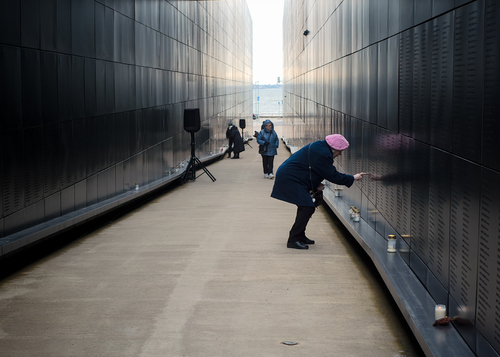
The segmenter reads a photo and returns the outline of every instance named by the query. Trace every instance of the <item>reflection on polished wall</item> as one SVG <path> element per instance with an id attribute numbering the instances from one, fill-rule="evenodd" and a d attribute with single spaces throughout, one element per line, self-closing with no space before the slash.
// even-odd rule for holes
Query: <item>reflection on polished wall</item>
<path id="1" fill-rule="evenodd" d="M 83 0 L 42 0 L 37 1 L 2 1 L 0 13 L 0 171 L 0 238 L 64 215 L 83 209 L 132 189 L 136 183 L 143 185 L 162 178 L 168 171 L 190 156 L 190 134 L 183 130 L 183 109 L 200 107 L 202 128 L 196 135 L 197 157 L 204 157 L 217 150 L 226 143 L 225 130 L 229 121 L 252 116 L 252 20 L 245 0 L 207 1 Z"/>
<path id="2" fill-rule="evenodd" d="M 352 174 L 363 171 L 373 173 L 372 177 L 343 192 L 346 203 L 361 208 L 362 217 L 383 237 L 393 233 L 399 236 L 399 252 L 435 300 L 446 305 L 455 326 L 475 354 L 485 356 L 500 353 L 500 145 L 500 109 L 500 3 L 495 0 L 403 0 L 397 1 L 341 0 L 286 0 L 284 14 L 284 139 L 289 145 L 301 147 L 330 133 L 342 133 L 352 144 L 336 163 L 341 170 Z"/>

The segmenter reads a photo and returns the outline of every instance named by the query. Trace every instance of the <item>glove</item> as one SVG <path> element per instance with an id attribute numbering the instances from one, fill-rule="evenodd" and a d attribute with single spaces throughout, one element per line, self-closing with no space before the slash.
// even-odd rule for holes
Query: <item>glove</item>
<path id="1" fill-rule="evenodd" d="M 263 145 L 268 146 L 269 144 L 269 142 L 265 142 L 265 144 Z"/>

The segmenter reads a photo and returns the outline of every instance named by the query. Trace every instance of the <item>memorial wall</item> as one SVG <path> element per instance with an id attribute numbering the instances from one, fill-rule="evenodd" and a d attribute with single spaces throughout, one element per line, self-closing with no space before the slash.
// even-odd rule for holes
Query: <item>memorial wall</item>
<path id="1" fill-rule="evenodd" d="M 397 1 L 341 0 L 286 0 L 284 15 L 284 139 L 290 146 L 301 147 L 330 133 L 342 133 L 352 145 L 336 162 L 337 168 L 347 173 L 368 172 L 372 175 L 342 193 L 346 204 L 361 207 L 361 217 L 385 240 L 390 233 L 398 236 L 398 252 L 438 304 L 446 304 L 453 324 L 472 351 L 479 356 L 497 356 L 500 351 L 500 180 L 500 33 L 500 3 L 495 0 L 403 0 Z"/>
<path id="2" fill-rule="evenodd" d="M 226 144 L 225 131 L 230 120 L 252 117 L 252 20 L 245 0 L 207 1 L 85 0 L 30 0 L 25 1 L 2 1 L 0 11 L 0 238 L 82 210 L 91 210 L 96 203 L 111 199 L 135 188 L 136 183 L 142 186 L 163 178 L 190 156 L 190 134 L 183 130 L 183 111 L 187 108 L 201 108 L 201 130 L 196 133 L 196 155 L 202 158 L 214 153 Z"/>

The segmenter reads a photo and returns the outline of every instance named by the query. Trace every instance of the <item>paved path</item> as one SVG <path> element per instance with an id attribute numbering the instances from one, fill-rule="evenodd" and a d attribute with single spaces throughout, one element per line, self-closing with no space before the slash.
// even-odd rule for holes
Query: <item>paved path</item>
<path id="1" fill-rule="evenodd" d="M 205 175 L 174 189 L 153 201 L 5 279 L 0 282 L 0 356 L 118 356 L 210 356 L 371 356 L 419 356 L 420 351 L 412 342 L 389 294 L 381 287 L 371 264 L 325 208 L 316 211 L 308 227 L 308 236 L 318 242 L 307 251 L 286 249 L 287 235 L 295 215 L 295 207 L 268 197 L 274 181 L 263 178 L 257 145 L 254 140 L 238 160 L 224 159 L 207 167 L 218 180 L 214 183 Z M 275 167 L 290 155 L 285 148 L 280 148 Z M 284 346 L 281 341 L 296 341 L 296 346 Z"/>

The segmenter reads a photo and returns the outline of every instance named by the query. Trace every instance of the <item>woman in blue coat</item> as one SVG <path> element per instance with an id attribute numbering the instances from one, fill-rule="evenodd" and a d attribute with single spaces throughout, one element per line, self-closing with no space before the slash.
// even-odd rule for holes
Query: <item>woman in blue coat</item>
<path id="1" fill-rule="evenodd" d="M 306 226 L 315 210 L 315 205 L 311 196 L 312 192 L 324 190 L 324 186 L 321 182 L 325 179 L 336 184 L 350 187 L 354 181 L 361 180 L 366 173 L 361 173 L 350 175 L 338 172 L 333 164 L 334 158 L 342 154 L 343 150 L 348 149 L 349 143 L 341 134 L 328 135 L 323 141 L 314 142 L 302 148 L 285 161 L 278 169 L 271 197 L 297 205 L 297 213 L 294 225 L 290 231 L 287 244 L 287 248 L 308 249 L 308 244 L 314 244 L 313 240 L 308 239 L 305 235 Z"/>
<path id="2" fill-rule="evenodd" d="M 274 124 L 269 120 L 265 120 L 263 124 L 263 128 L 257 137 L 257 141 L 259 145 L 263 145 L 266 147 L 266 151 L 263 153 L 261 153 L 263 165 L 264 177 L 267 178 L 272 179 L 274 178 L 273 169 L 274 156 L 277 155 L 277 149 L 279 145 L 279 139 L 277 134 L 274 130 Z"/>

